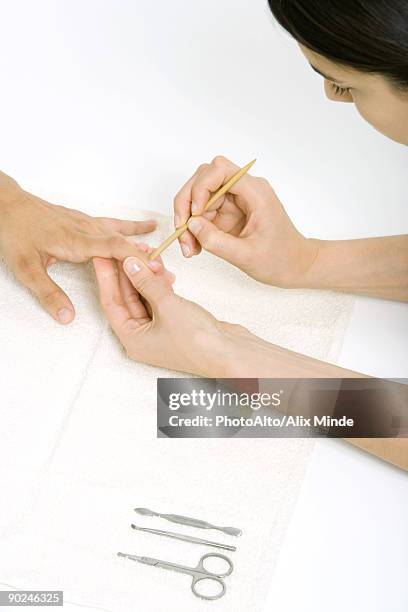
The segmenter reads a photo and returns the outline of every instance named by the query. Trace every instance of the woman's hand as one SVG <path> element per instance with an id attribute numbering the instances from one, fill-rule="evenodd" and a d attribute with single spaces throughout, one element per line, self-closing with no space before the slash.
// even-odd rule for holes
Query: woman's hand
<path id="1" fill-rule="evenodd" d="M 157 366 L 210 377 L 238 375 L 238 366 L 244 367 L 238 358 L 237 349 L 242 339 L 252 335 L 244 328 L 219 321 L 203 308 L 174 294 L 168 272 L 154 273 L 149 269 L 146 257 L 141 252 L 138 257 L 130 257 L 122 264 L 109 259 L 94 258 L 94 265 L 103 309 L 114 331 L 131 359 Z"/>
<path id="2" fill-rule="evenodd" d="M 317 247 L 315 242 L 307 239 L 297 231 L 269 183 L 264 179 L 245 175 L 233 186 L 229 192 L 215 203 L 210 212 L 202 214 L 205 206 L 211 196 L 240 168 L 224 157 L 218 156 L 211 163 L 200 166 L 196 172 L 175 197 L 174 204 L 176 228 L 183 225 L 192 213 L 196 217 L 189 222 L 189 230 L 181 236 L 180 241 L 183 254 L 187 257 L 198 254 L 202 247 L 240 268 L 249 275 L 264 283 L 285 287 L 301 286 L 303 278 L 317 256 Z"/>
<path id="3" fill-rule="evenodd" d="M 279 377 L 299 378 L 356 376 L 356 374 L 271 344 L 254 335 L 242 326 L 219 321 L 202 307 L 174 294 L 172 287 L 174 276 L 165 270 L 155 273 L 149 268 L 146 255 L 140 251 L 137 257 L 130 257 L 122 264 L 109 259 L 94 258 L 94 263 L 102 307 L 114 331 L 131 359 L 157 366 L 212 378 L 216 377 L 227 378 Z"/>
<path id="4" fill-rule="evenodd" d="M 94 218 L 80 212 L 48 203 L 22 190 L 16 182 L 5 174 L 0 173 L 0 252 L 20 282 L 32 291 L 47 312 L 60 323 L 69 323 L 74 319 L 75 313 L 74 307 L 68 296 L 62 290 L 47 274 L 47 267 L 58 261 L 83 262 L 95 256 L 112 257 L 122 260 L 136 252 L 135 245 L 126 240 L 125 236 L 150 232 L 156 227 L 155 221 L 137 222 L 106 218 Z M 160 262 L 151 262 L 152 269 L 157 270 L 163 266 Z"/>

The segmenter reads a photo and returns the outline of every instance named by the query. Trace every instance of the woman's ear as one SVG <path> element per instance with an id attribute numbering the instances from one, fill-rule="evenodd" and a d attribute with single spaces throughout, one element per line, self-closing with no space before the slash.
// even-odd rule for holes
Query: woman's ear
<path id="1" fill-rule="evenodd" d="M 325 93 L 327 98 L 332 101 L 339 102 L 349 103 L 353 103 L 353 98 L 349 90 L 340 87 L 336 85 L 331 81 L 325 79 L 324 84 Z"/>

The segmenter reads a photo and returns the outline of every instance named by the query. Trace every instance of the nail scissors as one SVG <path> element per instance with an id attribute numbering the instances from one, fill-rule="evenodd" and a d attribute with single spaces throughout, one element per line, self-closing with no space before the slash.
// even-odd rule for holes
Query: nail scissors
<path id="1" fill-rule="evenodd" d="M 140 563 L 178 572 L 192 576 L 191 589 L 195 596 L 207 600 L 215 600 L 220 598 L 226 594 L 226 587 L 223 578 L 230 575 L 233 570 L 233 562 L 227 557 L 218 553 L 209 553 L 202 556 L 199 561 L 197 566 L 193 568 L 153 558 L 126 554 L 119 552 L 118 556 L 133 560 Z M 214 558 L 221 559 L 227 563 L 228 569 L 223 573 L 209 571 L 205 566 L 205 559 Z M 216 582 L 220 588 L 218 592 L 214 595 L 206 595 L 197 590 L 197 584 L 204 580 Z"/>

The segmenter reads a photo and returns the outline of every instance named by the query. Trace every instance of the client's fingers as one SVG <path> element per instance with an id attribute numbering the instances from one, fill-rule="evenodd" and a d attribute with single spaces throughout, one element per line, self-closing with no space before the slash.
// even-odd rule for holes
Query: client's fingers
<path id="1" fill-rule="evenodd" d="M 175 281 L 175 275 L 166 269 L 163 262 L 161 255 L 153 260 L 147 260 L 146 263 L 151 270 L 155 272 L 156 276 L 163 278 L 169 286 L 173 285 Z M 151 255 L 156 249 L 144 243 L 137 243 L 137 247 L 148 255 Z"/>
<path id="2" fill-rule="evenodd" d="M 105 231 L 118 232 L 124 235 L 135 235 L 149 233 L 153 231 L 156 227 L 158 223 L 154 220 L 138 221 L 122 220 L 113 218 L 101 217 L 97 219 Z"/>
<path id="3" fill-rule="evenodd" d="M 62 289 L 49 277 L 40 257 L 36 254 L 31 255 L 20 259 L 15 268 L 15 274 L 19 281 L 32 291 L 43 307 L 55 320 L 64 325 L 69 323 L 75 318 L 75 311 L 72 302 Z"/>
<path id="4" fill-rule="evenodd" d="M 115 262 L 110 259 L 95 257 L 93 263 L 97 280 L 99 291 L 101 305 L 107 318 L 115 332 L 119 335 L 122 328 L 131 317 L 129 310 L 121 294 L 117 267 Z"/>
<path id="5" fill-rule="evenodd" d="M 152 271 L 156 273 L 163 272 L 164 268 L 163 261 L 161 257 L 157 257 L 153 260 L 147 260 L 146 262 L 149 267 Z M 142 251 L 148 255 L 154 252 L 155 249 L 147 244 L 143 243 L 136 243 L 137 248 Z"/>

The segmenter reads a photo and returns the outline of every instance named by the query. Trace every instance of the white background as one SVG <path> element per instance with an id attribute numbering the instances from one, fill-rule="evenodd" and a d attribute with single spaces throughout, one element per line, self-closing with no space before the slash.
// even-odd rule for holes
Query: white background
<path id="1" fill-rule="evenodd" d="M 322 80 L 309 69 L 294 43 L 274 26 L 264 0 L 105 0 L 0 0 L 0 140 L 0 168 L 16 178 L 25 188 L 69 206 L 70 197 L 84 209 L 98 207 L 114 215 L 117 202 L 132 207 L 171 212 L 173 195 L 199 164 L 222 152 L 240 165 L 257 156 L 256 174 L 267 176 L 283 200 L 296 225 L 307 235 L 330 239 L 408 233 L 408 150 L 382 137 L 360 119 L 351 105 L 333 105 L 324 99 Z M 407 610 L 408 598 L 406 583 L 408 482 L 406 475 L 339 442 L 318 443 L 285 543 L 267 610 L 338 611 L 348 609 L 374 612 Z M 408 376 L 407 305 L 359 298 L 343 349 L 341 365 L 379 376 Z"/>

